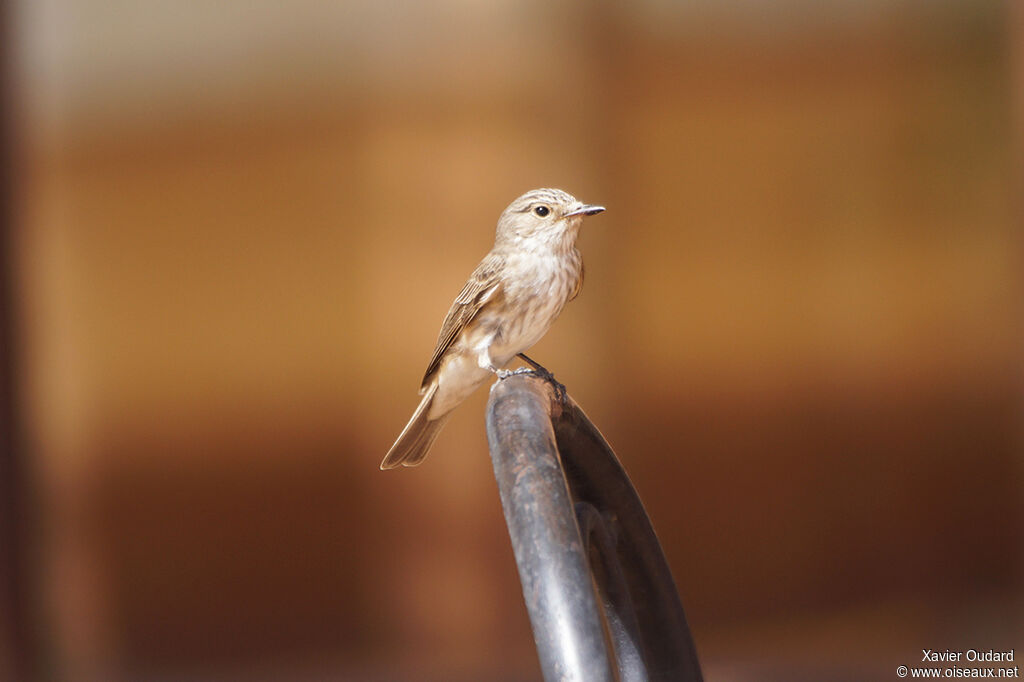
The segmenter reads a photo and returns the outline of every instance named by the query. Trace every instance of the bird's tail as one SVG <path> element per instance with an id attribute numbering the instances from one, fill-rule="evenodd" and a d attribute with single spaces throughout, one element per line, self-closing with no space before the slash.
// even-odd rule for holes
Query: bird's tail
<path id="1" fill-rule="evenodd" d="M 448 415 L 444 415 L 436 419 L 428 419 L 428 414 L 437 386 L 436 382 L 430 386 L 410 420 L 388 452 L 380 466 L 381 470 L 391 469 L 400 465 L 409 466 L 416 466 L 422 462 L 441 429 L 448 419 Z"/>

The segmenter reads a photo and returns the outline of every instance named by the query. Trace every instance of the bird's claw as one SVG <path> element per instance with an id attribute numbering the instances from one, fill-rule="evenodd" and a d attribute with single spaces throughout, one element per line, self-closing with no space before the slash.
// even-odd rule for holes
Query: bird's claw
<path id="1" fill-rule="evenodd" d="M 530 363 L 534 367 L 520 367 L 515 370 L 499 369 L 490 367 L 500 381 L 512 376 L 525 374 L 529 374 L 537 377 L 551 384 L 555 392 L 556 397 L 559 403 L 566 404 L 568 396 L 565 386 L 556 380 L 554 376 L 550 371 L 529 359 L 524 356 L 520 355 L 525 360 Z"/>
<path id="2" fill-rule="evenodd" d="M 529 374 L 537 377 L 549 383 L 555 391 L 556 397 L 559 403 L 565 404 L 567 400 L 567 390 L 565 386 L 556 380 L 553 374 L 548 370 L 541 368 L 540 369 L 523 367 L 514 371 L 513 374 Z"/>
<path id="3" fill-rule="evenodd" d="M 547 379 L 554 389 L 558 402 L 563 405 L 567 403 L 568 396 L 566 387 L 561 383 L 554 379 L 554 376 L 549 373 Z"/>

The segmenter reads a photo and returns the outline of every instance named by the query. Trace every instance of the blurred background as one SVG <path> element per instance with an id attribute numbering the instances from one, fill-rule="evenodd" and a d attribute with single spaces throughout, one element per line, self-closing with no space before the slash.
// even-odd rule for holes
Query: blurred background
<path id="1" fill-rule="evenodd" d="M 894 666 L 919 662 L 922 649 L 1012 648 L 1024 645 L 1020 141 L 1024 64 L 1024 12 L 1020 3 L 979 0 L 464 2 L 409 3 L 237 0 L 221 2 L 28 0 L 5 4 L 8 155 L 4 337 L 0 678 L 78 680 L 539 680 L 540 673 L 485 442 L 483 389 L 454 415 L 422 468 L 380 473 L 377 465 L 418 402 L 417 388 L 447 307 L 491 241 L 499 211 L 526 189 L 552 185 L 610 209 L 583 228 L 587 286 L 531 354 L 554 371 L 616 449 L 646 504 L 674 572 L 709 680 L 894 679 Z"/>

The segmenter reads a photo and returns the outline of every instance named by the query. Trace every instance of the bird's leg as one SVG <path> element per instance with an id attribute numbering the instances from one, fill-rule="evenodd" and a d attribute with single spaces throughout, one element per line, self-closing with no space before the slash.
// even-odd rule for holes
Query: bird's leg
<path id="1" fill-rule="evenodd" d="M 518 353 L 517 356 L 518 357 L 529 364 L 533 369 L 533 371 L 536 371 L 544 373 L 548 376 L 553 376 L 550 372 L 537 362 L 532 359 L 524 353 Z M 520 371 L 531 371 L 524 368 Z"/>
<path id="2" fill-rule="evenodd" d="M 502 380 L 517 373 L 506 369 L 501 369 L 496 367 L 489 362 L 485 364 L 480 365 L 485 369 L 489 370 L 497 376 L 499 380 Z"/>
<path id="3" fill-rule="evenodd" d="M 565 403 L 567 398 L 567 391 L 564 385 L 557 381 L 552 373 L 541 365 L 523 353 L 519 353 L 518 356 L 532 367 L 532 369 L 522 368 L 515 370 L 514 374 L 529 373 L 543 379 L 551 384 L 555 390 L 558 399 L 560 403 Z"/>
<path id="4" fill-rule="evenodd" d="M 493 373 L 500 379 L 504 379 L 513 374 L 510 370 L 496 368 L 491 359 L 488 346 L 484 344 L 477 350 L 477 363 L 480 368 L 489 370 Z"/>

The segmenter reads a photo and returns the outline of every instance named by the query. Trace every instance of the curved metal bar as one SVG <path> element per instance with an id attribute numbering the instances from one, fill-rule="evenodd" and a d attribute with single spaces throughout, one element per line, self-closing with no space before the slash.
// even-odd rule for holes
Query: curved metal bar
<path id="1" fill-rule="evenodd" d="M 491 454 L 545 680 L 643 680 L 701 682 L 702 676 L 693 641 L 668 565 L 639 497 L 617 459 L 597 429 L 573 401 L 556 403 L 549 384 L 526 374 L 499 381 L 492 389 L 486 417 Z M 594 672 L 579 667 L 588 661 L 598 662 Z M 601 608 L 595 595 L 595 585 L 601 593 Z"/>
<path id="2" fill-rule="evenodd" d="M 544 678 L 549 682 L 611 682 L 617 678 L 613 672 L 586 555 L 576 523 L 571 498 L 562 475 L 548 410 L 550 395 L 545 384 L 516 377 L 498 383 L 492 391 L 487 413 L 488 438 L 496 477 Z M 507 386 L 515 386 L 517 390 L 502 390 Z"/>
<path id="3" fill-rule="evenodd" d="M 598 510 L 588 502 L 577 502 L 575 508 L 577 521 L 585 550 L 588 555 L 595 586 L 602 602 L 605 622 L 622 682 L 645 682 L 649 679 L 640 644 L 640 632 L 631 596 L 620 564 L 615 553 L 616 539 Z"/>
<path id="4" fill-rule="evenodd" d="M 695 646 L 675 584 L 660 544 L 640 499 L 622 465 L 599 431 L 574 401 L 570 400 L 565 407 L 556 405 L 552 422 L 567 483 L 575 499 L 587 501 L 597 509 L 603 518 L 612 520 L 616 533 L 615 553 L 621 566 L 635 608 L 641 643 L 650 680 L 669 682 L 701 682 L 702 676 Z"/>

